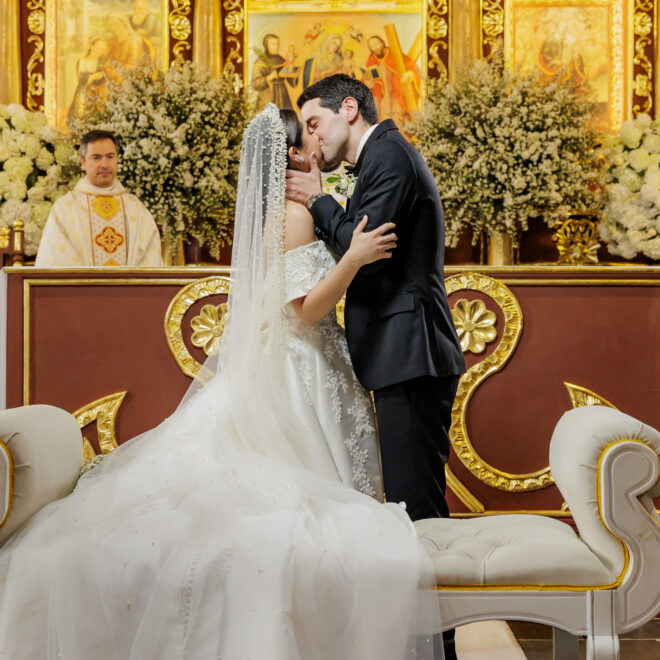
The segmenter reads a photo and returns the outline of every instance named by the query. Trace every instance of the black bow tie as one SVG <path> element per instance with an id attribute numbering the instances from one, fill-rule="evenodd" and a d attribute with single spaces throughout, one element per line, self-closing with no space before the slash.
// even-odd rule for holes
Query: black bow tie
<path id="1" fill-rule="evenodd" d="M 344 169 L 347 174 L 353 174 L 356 167 L 356 165 L 350 165 L 350 164 L 344 166 Z"/>

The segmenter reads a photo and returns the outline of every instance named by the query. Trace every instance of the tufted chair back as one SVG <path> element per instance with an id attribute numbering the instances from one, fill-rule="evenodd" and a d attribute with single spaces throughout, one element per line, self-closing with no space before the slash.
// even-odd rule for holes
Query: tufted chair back
<path id="1" fill-rule="evenodd" d="M 566 412 L 556 425 L 550 444 L 550 465 L 553 477 L 563 496 L 577 525 L 581 538 L 606 566 L 616 574 L 620 574 L 626 561 L 621 542 L 604 527 L 602 518 L 604 489 L 600 488 L 601 464 L 605 453 L 624 441 L 639 441 L 655 453 L 654 462 L 660 452 L 660 433 L 653 428 L 615 409 L 599 406 L 584 406 Z M 660 481 L 656 481 L 655 486 L 641 498 L 648 511 L 652 512 L 652 497 L 660 494 Z M 614 478 L 635 484 L 634 475 L 615 474 Z"/>
<path id="2" fill-rule="evenodd" d="M 82 452 L 82 435 L 75 418 L 64 410 L 49 405 L 33 405 L 0 411 L 0 544 L 4 543 L 26 520 L 48 503 L 68 495 L 76 484 L 81 464 Z"/>

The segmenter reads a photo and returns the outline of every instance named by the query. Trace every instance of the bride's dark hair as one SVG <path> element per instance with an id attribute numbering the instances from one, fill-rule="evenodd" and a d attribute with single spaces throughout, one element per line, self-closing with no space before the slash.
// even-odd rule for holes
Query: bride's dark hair
<path id="1" fill-rule="evenodd" d="M 279 111 L 281 120 L 284 126 L 286 137 L 286 141 L 287 153 L 290 147 L 303 148 L 303 127 L 301 122 L 297 115 L 293 110 L 287 109 L 280 109 Z"/>

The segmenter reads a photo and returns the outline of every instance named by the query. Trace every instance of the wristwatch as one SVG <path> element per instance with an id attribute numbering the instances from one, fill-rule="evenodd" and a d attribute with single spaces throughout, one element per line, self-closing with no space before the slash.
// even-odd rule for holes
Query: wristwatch
<path id="1" fill-rule="evenodd" d="M 326 193 L 320 192 L 313 194 L 309 197 L 305 203 L 306 209 L 310 210 L 315 202 L 320 198 L 326 195 Z"/>

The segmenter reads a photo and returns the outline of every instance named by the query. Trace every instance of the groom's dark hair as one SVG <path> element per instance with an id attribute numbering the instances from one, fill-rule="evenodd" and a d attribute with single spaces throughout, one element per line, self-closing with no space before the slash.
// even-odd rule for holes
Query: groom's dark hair
<path id="1" fill-rule="evenodd" d="M 360 81 L 345 74 L 340 73 L 321 79 L 306 89 L 298 98 L 297 105 L 301 110 L 305 103 L 317 97 L 321 106 L 330 109 L 337 114 L 344 99 L 350 96 L 357 101 L 359 111 L 364 121 L 371 125 L 378 124 L 378 115 L 373 97 L 368 87 Z"/>

